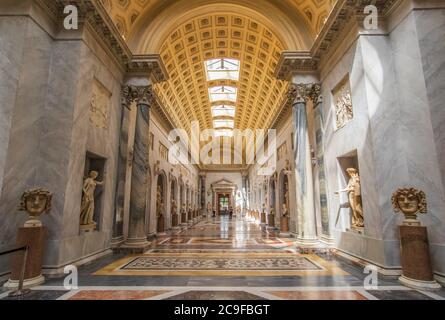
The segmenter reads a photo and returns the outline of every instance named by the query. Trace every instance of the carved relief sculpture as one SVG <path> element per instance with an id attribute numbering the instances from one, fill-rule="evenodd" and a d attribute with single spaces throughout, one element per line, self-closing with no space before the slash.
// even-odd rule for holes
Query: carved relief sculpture
<path id="1" fill-rule="evenodd" d="M 33 188 L 27 190 L 22 194 L 20 203 L 19 208 L 20 211 L 26 211 L 29 215 L 29 219 L 25 222 L 24 227 L 26 228 L 41 227 L 42 224 L 39 218 L 43 213 L 47 213 L 51 210 L 52 200 L 52 194 L 47 190 L 43 188 Z"/>
<path id="2" fill-rule="evenodd" d="M 102 186 L 104 182 L 100 182 L 96 180 L 99 175 L 97 171 L 90 171 L 88 178 L 84 179 L 83 190 L 83 194 L 82 199 L 80 221 L 80 225 L 86 227 L 83 229 L 90 229 L 94 230 L 96 225 L 96 224 L 93 220 L 94 213 L 95 207 L 95 192 L 97 185 Z"/>
<path id="3" fill-rule="evenodd" d="M 334 99 L 336 99 L 335 103 L 336 125 L 337 129 L 343 128 L 347 123 L 353 119 L 353 109 L 352 104 L 351 93 L 349 87 L 348 82 L 340 87 L 340 88 L 334 95 Z"/>
<path id="4" fill-rule="evenodd" d="M 336 194 L 343 192 L 348 192 L 348 197 L 349 203 L 352 213 L 352 228 L 364 228 L 364 219 L 362 206 L 361 193 L 361 189 L 360 178 L 358 172 L 355 168 L 349 168 L 346 170 L 350 177 L 347 187 L 345 189 L 337 191 Z"/>
<path id="5" fill-rule="evenodd" d="M 403 224 L 408 226 L 415 225 L 420 225 L 420 221 L 417 220 L 417 213 L 427 214 L 427 207 L 426 196 L 424 192 L 420 190 L 413 188 L 399 188 L 392 196 L 392 202 L 393 208 L 396 213 L 402 212 L 406 216 Z"/>
<path id="6" fill-rule="evenodd" d="M 90 102 L 90 114 L 89 116 L 90 122 L 98 128 L 103 129 L 108 129 L 108 111 L 110 98 L 111 94 L 95 79 L 93 86 L 93 91 Z"/>

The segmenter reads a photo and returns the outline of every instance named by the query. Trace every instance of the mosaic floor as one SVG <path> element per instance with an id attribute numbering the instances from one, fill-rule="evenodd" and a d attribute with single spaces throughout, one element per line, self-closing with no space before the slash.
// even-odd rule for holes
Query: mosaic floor
<path id="1" fill-rule="evenodd" d="M 150 249 L 142 255 L 128 255 L 118 254 L 110 255 L 79 268 L 78 288 L 70 291 L 63 286 L 64 278 L 47 279 L 46 283 L 20 299 L 39 300 L 293 300 L 445 300 L 445 290 L 430 292 L 412 290 L 399 284 L 396 277 L 378 276 L 378 286 L 371 288 L 364 287 L 366 275 L 362 267 L 355 265 L 331 252 L 302 254 L 301 248 L 296 247 L 292 239 L 280 237 L 276 232 L 269 230 L 254 222 L 241 219 L 222 217 L 202 221 L 189 228 L 172 231 L 161 236 L 154 241 Z M 0 299 L 10 299 L 5 289 L 0 289 Z"/>

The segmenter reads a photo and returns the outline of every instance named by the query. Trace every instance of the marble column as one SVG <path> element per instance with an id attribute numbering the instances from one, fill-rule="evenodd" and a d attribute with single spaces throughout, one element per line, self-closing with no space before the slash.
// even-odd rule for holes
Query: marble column
<path id="1" fill-rule="evenodd" d="M 201 174 L 200 177 L 200 198 L 201 212 L 204 213 L 206 212 L 206 202 L 207 204 L 206 197 L 206 176 L 205 174 Z"/>
<path id="2" fill-rule="evenodd" d="M 129 232 L 125 245 L 127 247 L 142 249 L 148 245 L 146 233 L 146 216 L 149 186 L 149 132 L 150 102 L 152 97 L 151 86 L 143 86 L 139 87 L 134 86 L 130 87 L 132 99 L 136 100 L 137 110 L 134 147 L 133 155 L 133 159 L 130 201 Z"/>
<path id="3" fill-rule="evenodd" d="M 321 87 L 318 83 L 312 86 L 311 97 L 314 107 L 314 125 L 316 145 L 316 153 L 317 165 L 315 177 L 315 182 L 318 187 L 318 194 L 321 225 L 321 232 L 322 236 L 331 239 L 329 220 L 329 215 L 327 201 L 327 186 L 325 170 L 324 153 L 324 147 L 323 140 L 324 134 L 323 130 L 324 126 L 323 111 L 323 100 L 321 94 Z"/>
<path id="4" fill-rule="evenodd" d="M 295 150 L 294 153 L 296 185 L 298 240 L 303 244 L 313 244 L 317 242 L 315 213 L 314 202 L 312 163 L 311 151 L 308 128 L 307 109 L 307 103 L 312 86 L 313 85 L 300 84 L 295 85 L 296 93 L 296 97 L 292 109 L 292 116 L 293 126 L 295 130 L 294 139 Z"/>
<path id="5" fill-rule="evenodd" d="M 113 236 L 111 242 L 111 246 L 117 246 L 124 241 L 124 228 L 123 230 L 124 212 L 125 188 L 126 182 L 127 162 L 129 130 L 130 112 L 131 103 L 129 86 L 122 87 L 121 100 L 122 108 L 121 115 L 120 136 L 118 160 L 118 166 L 116 186 L 115 211 L 113 225 Z"/>
<path id="6" fill-rule="evenodd" d="M 247 173 L 243 173 L 242 176 L 242 188 L 241 192 L 243 201 L 243 207 L 241 211 L 241 216 L 244 216 L 247 206 L 247 181 L 248 175 Z"/>

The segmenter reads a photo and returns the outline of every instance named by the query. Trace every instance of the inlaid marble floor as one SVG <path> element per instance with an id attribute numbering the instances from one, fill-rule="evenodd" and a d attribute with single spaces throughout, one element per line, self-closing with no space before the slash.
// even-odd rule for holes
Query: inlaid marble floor
<path id="1" fill-rule="evenodd" d="M 48 279 L 45 285 L 36 288 L 22 299 L 97 300 L 235 300 L 372 300 L 401 299 L 418 300 L 445 299 L 445 290 L 434 292 L 420 292 L 401 286 L 395 277 L 378 276 L 378 287 L 372 289 L 364 287 L 365 274 L 363 268 L 339 257 L 327 249 L 320 253 L 314 252 L 303 254 L 304 250 L 295 246 L 293 239 L 280 237 L 274 230 L 270 230 L 255 222 L 239 218 L 222 217 L 205 219 L 190 227 L 172 231 L 158 237 L 152 244 L 151 248 L 142 255 L 131 255 L 117 254 L 111 255 L 79 268 L 78 289 L 67 290 L 63 285 L 64 277 Z M 0 299 L 9 299 L 5 291 L 0 291 Z"/>

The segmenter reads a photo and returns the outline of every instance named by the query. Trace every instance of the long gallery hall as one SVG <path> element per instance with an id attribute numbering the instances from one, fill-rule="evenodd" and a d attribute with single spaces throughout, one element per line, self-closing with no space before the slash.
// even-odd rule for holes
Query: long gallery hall
<path id="1" fill-rule="evenodd" d="M 445 300 L 445 266 L 445 14 L 444 0 L 0 0 L 0 300 L 9 300 Z"/>

